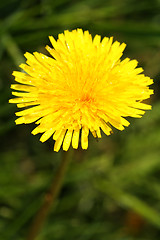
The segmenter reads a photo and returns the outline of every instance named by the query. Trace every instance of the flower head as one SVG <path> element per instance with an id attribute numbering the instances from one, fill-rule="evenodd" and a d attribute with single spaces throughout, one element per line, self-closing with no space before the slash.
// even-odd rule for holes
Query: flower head
<path id="1" fill-rule="evenodd" d="M 16 103 L 18 108 L 27 108 L 15 114 L 19 117 L 16 121 L 16 124 L 29 123 L 35 122 L 38 126 L 32 131 L 33 134 L 44 133 L 39 140 L 43 142 L 52 136 L 55 141 L 54 150 L 58 152 L 63 143 L 63 150 L 67 151 L 71 143 L 74 149 L 78 148 L 79 138 L 81 138 L 81 145 L 83 149 L 88 149 L 88 137 L 89 131 L 96 137 L 101 138 L 101 130 L 107 135 L 111 135 L 112 126 L 122 131 L 130 123 L 123 117 L 141 117 L 145 112 L 144 110 L 151 109 L 151 106 L 141 102 L 149 97 L 154 92 L 147 87 L 154 82 L 150 78 L 142 74 L 143 68 L 137 68 L 137 61 L 128 59 L 120 60 L 124 49 L 126 45 L 117 41 L 113 42 L 113 38 L 104 37 L 101 42 L 101 37 L 97 34 L 93 40 L 88 31 L 83 32 L 81 28 L 70 32 L 65 30 L 63 34 L 59 34 L 57 42 L 53 37 L 49 37 L 53 47 L 45 46 L 52 57 L 36 52 L 32 54 L 27 52 L 25 56 L 27 59 L 26 63 L 19 66 L 25 71 L 21 72 L 16 71 L 12 73 L 15 77 L 15 81 L 19 83 L 11 85 L 11 88 L 15 90 L 12 94 L 18 98 L 10 99 L 10 103 Z"/>

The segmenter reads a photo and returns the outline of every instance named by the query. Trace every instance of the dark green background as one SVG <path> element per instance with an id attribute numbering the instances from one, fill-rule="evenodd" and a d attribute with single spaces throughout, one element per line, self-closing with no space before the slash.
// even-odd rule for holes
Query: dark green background
<path id="1" fill-rule="evenodd" d="M 90 135 L 88 151 L 78 150 L 74 152 L 74 158 L 69 168 L 62 191 L 38 239 L 43 240 L 136 240 L 160 240 L 160 99 L 159 95 L 160 65 L 160 0 L 154 0 L 111 0 L 107 1 L 101 0 L 90 0 L 82 1 L 60 0 L 56 1 L 46 0 L 37 1 L 25 0 L 2 0 L 0 6 L 0 120 L 0 240 L 24 240 L 31 221 L 40 204 L 44 194 L 49 185 L 60 162 L 62 151 L 58 153 L 53 152 L 53 140 L 43 143 L 39 142 L 39 136 L 34 136 L 30 134 L 35 124 L 14 126 L 16 106 L 7 103 L 11 95 L 10 84 L 13 83 L 12 71 L 19 69 L 18 65 L 25 61 L 23 55 L 27 51 L 31 52 L 36 51 L 46 53 L 44 46 L 49 44 L 48 35 L 53 35 L 56 39 L 58 34 L 67 29 L 71 30 L 78 27 L 84 30 L 89 30 L 92 35 L 113 36 L 115 40 L 127 43 L 127 47 L 123 56 L 137 59 L 147 75 L 154 79 L 153 89 L 155 93 L 148 102 L 152 104 L 153 110 L 147 112 L 142 119 L 129 119 L 131 125 L 123 132 L 115 130 L 113 135 L 108 137 L 104 135 L 98 142 Z"/>

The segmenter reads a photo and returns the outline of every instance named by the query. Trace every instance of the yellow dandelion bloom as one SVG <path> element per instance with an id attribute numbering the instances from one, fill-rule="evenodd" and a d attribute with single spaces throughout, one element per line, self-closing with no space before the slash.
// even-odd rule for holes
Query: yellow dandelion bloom
<path id="1" fill-rule="evenodd" d="M 39 140 L 43 142 L 52 136 L 55 141 L 54 150 L 58 152 L 63 143 L 63 150 L 67 151 L 71 143 L 73 148 L 77 149 L 81 137 L 81 145 L 83 149 L 88 149 L 88 136 L 90 131 L 94 137 L 101 138 L 101 130 L 107 135 L 111 135 L 112 126 L 122 131 L 130 123 L 123 117 L 141 117 L 145 112 L 144 110 L 151 109 L 151 106 L 141 102 L 145 99 L 149 98 L 153 91 L 148 86 L 154 82 L 150 78 L 145 76 L 142 68 L 137 68 L 137 61 L 128 59 L 120 60 L 126 44 L 117 42 L 113 42 L 113 38 L 104 37 L 102 41 L 100 36 L 96 35 L 93 39 L 89 32 L 78 29 L 70 32 L 68 31 L 58 35 L 57 42 L 53 37 L 49 37 L 53 47 L 46 46 L 47 51 L 50 53 L 51 57 L 45 55 L 37 52 L 31 54 L 27 52 L 25 56 L 27 60 L 25 64 L 19 65 L 24 71 L 22 72 L 14 71 L 15 81 L 19 83 L 11 85 L 11 88 L 15 90 L 11 93 L 17 98 L 10 99 L 9 103 L 16 103 L 18 108 L 27 108 L 15 114 L 19 117 L 16 121 L 16 124 L 26 124 L 34 122 L 38 125 L 32 132 L 33 134 L 44 133 Z"/>

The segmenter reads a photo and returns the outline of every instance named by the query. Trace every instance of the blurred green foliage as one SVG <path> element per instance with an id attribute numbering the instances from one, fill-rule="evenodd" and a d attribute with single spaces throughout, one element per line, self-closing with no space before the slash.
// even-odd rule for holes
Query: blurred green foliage
<path id="1" fill-rule="evenodd" d="M 153 110 L 147 112 L 142 119 L 129 119 L 131 124 L 125 131 L 121 132 L 115 130 L 113 135 L 108 137 L 103 135 L 102 139 L 97 142 L 90 136 L 89 148 L 86 152 L 80 149 L 74 152 L 74 157 L 67 174 L 61 194 L 40 235 L 38 240 L 59 240 L 63 239 L 70 240 L 153 240 L 159 239 L 160 233 L 160 99 L 159 95 L 160 55 L 160 0 L 126 0 L 122 1 L 114 0 L 82 0 L 43 0 L 39 1 L 23 0 L 8 0 L 0 2 L 0 104 L 0 215 L 0 240 L 21 240 L 25 238 L 32 219 L 40 205 L 45 192 L 51 182 L 61 158 L 61 152 L 57 153 L 53 152 L 53 144 L 52 140 L 42 144 L 39 140 L 39 136 L 33 136 L 29 134 L 35 125 L 15 126 L 14 122 L 16 107 L 7 103 L 11 95 L 10 85 L 13 80 L 12 71 L 18 69 L 18 65 L 25 61 L 22 53 L 36 51 L 45 52 L 44 46 L 49 43 L 48 36 L 52 35 L 57 39 L 57 34 L 62 32 L 66 29 L 70 30 L 78 27 L 89 30 L 92 35 L 99 34 L 103 37 L 112 35 L 116 40 L 127 43 L 127 48 L 123 57 L 136 58 L 144 69 L 146 74 L 153 78 L 155 94 L 149 101 L 153 106 Z"/>

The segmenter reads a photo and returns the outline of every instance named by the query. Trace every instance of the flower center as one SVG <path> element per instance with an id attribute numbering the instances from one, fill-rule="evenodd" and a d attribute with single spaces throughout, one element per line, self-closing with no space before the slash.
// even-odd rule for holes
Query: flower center
<path id="1" fill-rule="evenodd" d="M 88 95 L 83 95 L 81 99 L 80 98 L 80 102 L 85 103 L 93 101 L 92 100 L 92 98 Z"/>

